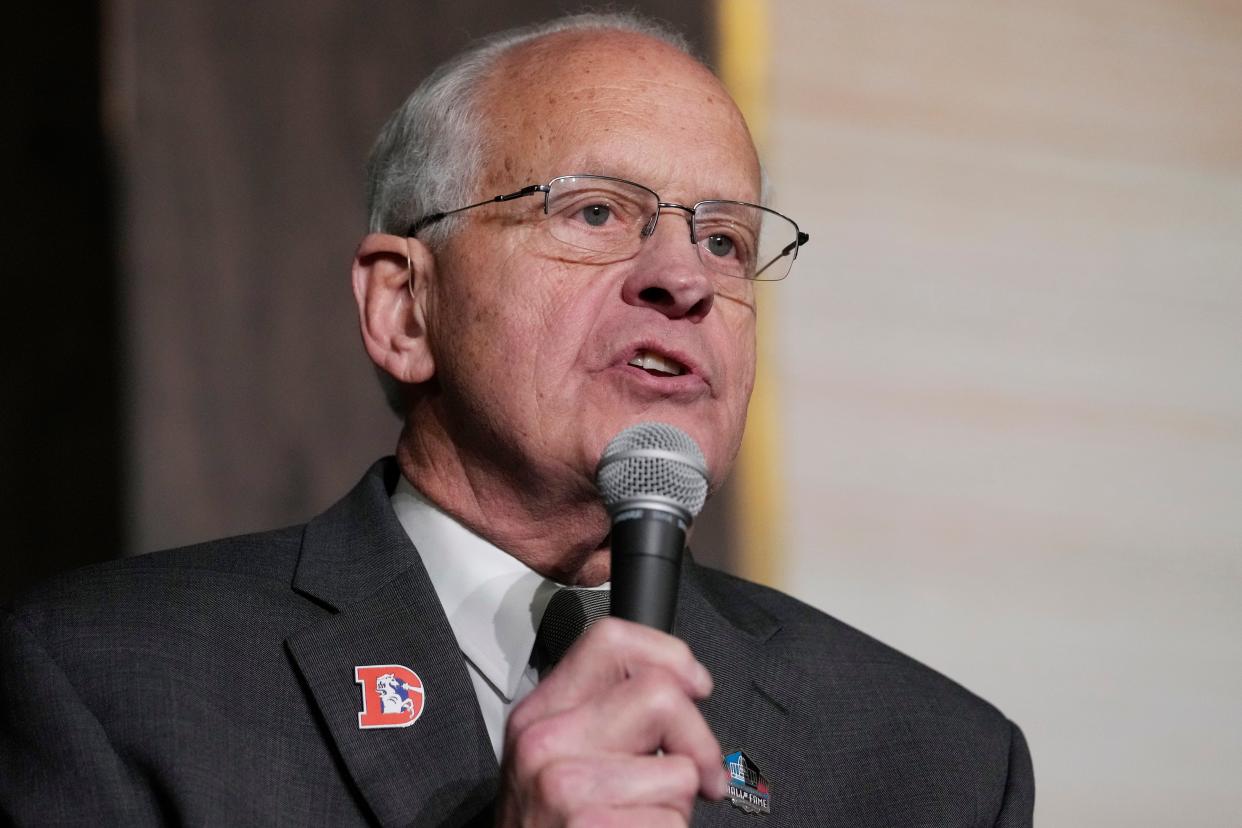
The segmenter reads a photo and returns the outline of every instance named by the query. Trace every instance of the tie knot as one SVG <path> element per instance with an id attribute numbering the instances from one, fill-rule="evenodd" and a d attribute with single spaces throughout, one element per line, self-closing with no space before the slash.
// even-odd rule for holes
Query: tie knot
<path id="1" fill-rule="evenodd" d="M 555 666 L 581 634 L 594 622 L 608 615 L 610 606 L 610 591 L 566 587 L 558 590 L 551 598 L 544 613 L 537 633 L 533 661 L 541 676 Z"/>

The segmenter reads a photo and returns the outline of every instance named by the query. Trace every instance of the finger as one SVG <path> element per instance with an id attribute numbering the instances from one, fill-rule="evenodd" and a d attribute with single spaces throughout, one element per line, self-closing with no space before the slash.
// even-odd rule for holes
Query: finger
<path id="1" fill-rule="evenodd" d="M 624 681 L 598 694 L 592 701 L 537 721 L 516 734 L 508 747 L 519 783 L 528 783 L 548 764 L 559 759 L 594 753 L 648 754 L 662 748 L 666 753 L 688 757 L 695 765 L 699 776 L 698 788 L 704 797 L 719 798 L 726 794 L 727 786 L 719 744 L 696 706 L 667 671 L 651 668 L 643 674 Z"/>
<path id="2" fill-rule="evenodd" d="M 678 680 L 686 694 L 694 698 L 706 698 L 712 690 L 712 678 L 706 668 L 697 661 L 685 642 L 669 634 L 632 622 L 614 618 L 605 618 L 593 625 L 567 653 L 560 663 L 541 684 L 548 683 L 550 696 L 543 703 L 553 705 L 574 706 L 629 677 L 641 674 L 645 669 L 656 668 L 669 672 Z M 545 714 L 557 711 L 547 708 Z"/>
<path id="3" fill-rule="evenodd" d="M 699 785 L 698 769 L 689 758 L 682 756 L 642 756 L 606 755 L 590 757 L 575 757 L 551 762 L 540 771 L 535 782 L 535 794 L 548 810 L 556 813 L 571 814 L 602 807 L 612 808 L 647 806 L 657 806 L 675 811 L 686 821 L 690 819 Z"/>
<path id="4" fill-rule="evenodd" d="M 578 705 L 631 676 L 635 676 L 650 668 L 662 669 L 675 677 L 687 695 L 697 699 L 708 696 L 713 688 L 710 673 L 695 659 L 687 644 L 671 635 L 622 619 L 606 618 L 594 624 L 566 654 L 561 662 L 510 715 L 509 727 L 520 731 L 531 722 Z"/>
<path id="5" fill-rule="evenodd" d="M 646 806 L 642 807 L 612 809 L 606 808 L 593 808 L 572 815 L 566 822 L 567 828 L 632 828 L 637 825 L 646 828 L 685 828 L 688 824 L 688 818 L 682 816 L 678 811 L 667 808 Z"/>

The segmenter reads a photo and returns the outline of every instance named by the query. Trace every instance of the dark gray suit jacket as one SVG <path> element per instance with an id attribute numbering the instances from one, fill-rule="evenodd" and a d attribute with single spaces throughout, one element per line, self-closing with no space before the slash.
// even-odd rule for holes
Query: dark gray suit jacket
<path id="1" fill-rule="evenodd" d="M 23 597 L 3 618 L 0 634 L 0 812 L 18 824 L 384 825 L 485 823 L 499 773 L 464 662 L 424 567 L 388 503 L 399 472 L 391 459 L 377 463 L 343 500 L 304 526 L 123 560 L 68 574 Z M 1030 758 L 1021 732 L 996 709 L 940 675 L 795 599 L 686 562 L 675 630 L 715 676 L 716 690 L 701 708 L 726 752 L 743 749 L 770 782 L 771 815 L 747 815 L 726 803 L 699 803 L 695 824 L 843 826 L 1022 826 L 1031 824 L 1034 791 Z M 362 731 L 356 726 L 362 698 L 352 668 L 380 664 L 405 664 L 422 676 L 426 708 L 412 727 Z"/>

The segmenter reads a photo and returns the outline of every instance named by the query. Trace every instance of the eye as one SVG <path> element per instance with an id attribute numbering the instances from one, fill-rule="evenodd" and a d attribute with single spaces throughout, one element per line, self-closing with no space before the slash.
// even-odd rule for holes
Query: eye
<path id="1" fill-rule="evenodd" d="M 735 247 L 734 239 L 722 234 L 711 234 L 705 241 L 705 246 L 708 251 L 714 255 L 720 257 L 729 256 L 733 254 Z"/>
<path id="2" fill-rule="evenodd" d="M 581 216 L 586 223 L 592 226 L 598 227 L 606 224 L 611 216 L 612 212 L 611 208 L 603 204 L 593 204 L 586 207 L 581 210 Z"/>

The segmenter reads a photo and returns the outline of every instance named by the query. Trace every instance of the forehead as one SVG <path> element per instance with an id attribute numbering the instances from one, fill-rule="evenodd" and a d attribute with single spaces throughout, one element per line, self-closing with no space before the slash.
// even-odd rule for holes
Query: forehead
<path id="1" fill-rule="evenodd" d="M 612 33 L 561 33 L 520 47 L 502 58 L 491 82 L 485 88 L 481 105 L 487 122 L 487 176 L 492 187 L 518 186 L 569 173 L 592 172 L 629 178 L 657 190 L 666 200 L 696 200 L 721 197 L 755 201 L 759 196 L 759 163 L 744 119 L 717 79 L 696 61 L 667 44 L 639 35 Z"/>

